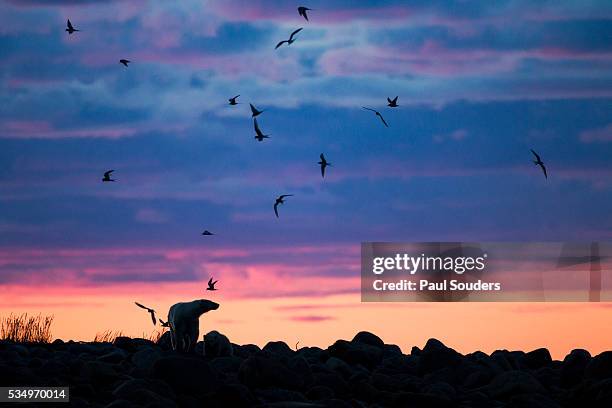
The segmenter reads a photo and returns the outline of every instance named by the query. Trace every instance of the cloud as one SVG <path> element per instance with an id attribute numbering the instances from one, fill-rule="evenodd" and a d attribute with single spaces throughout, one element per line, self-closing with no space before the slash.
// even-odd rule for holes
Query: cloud
<path id="1" fill-rule="evenodd" d="M 612 142 L 612 123 L 607 125 L 602 128 L 591 129 L 585 130 L 580 133 L 579 138 L 582 142 L 587 143 L 601 143 Z"/>
<path id="2" fill-rule="evenodd" d="M 463 129 L 458 129 L 446 134 L 436 134 L 432 136 L 432 139 L 437 143 L 441 143 L 447 140 L 454 141 L 460 141 L 464 139 L 468 136 L 468 134 L 467 130 Z"/>
<path id="3" fill-rule="evenodd" d="M 300 322 L 306 322 L 315 323 L 333 320 L 335 320 L 335 318 L 331 316 L 315 315 L 304 315 L 300 316 L 293 316 L 288 319 L 290 320 Z"/>
<path id="4" fill-rule="evenodd" d="M 162 212 L 151 208 L 138 209 L 135 215 L 135 219 L 139 222 L 147 224 L 164 224 L 170 222 L 170 217 Z"/>

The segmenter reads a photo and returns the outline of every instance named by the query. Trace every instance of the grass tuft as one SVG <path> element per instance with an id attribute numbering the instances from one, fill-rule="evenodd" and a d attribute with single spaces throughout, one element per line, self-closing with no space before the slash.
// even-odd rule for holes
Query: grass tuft
<path id="1" fill-rule="evenodd" d="M 11 314 L 7 317 L 0 318 L 0 340 L 6 340 L 21 343 L 51 343 L 52 337 L 50 329 L 55 316 L 42 316 L 41 314 L 34 316 L 30 316 L 26 313 L 19 315 L 15 315 Z"/>

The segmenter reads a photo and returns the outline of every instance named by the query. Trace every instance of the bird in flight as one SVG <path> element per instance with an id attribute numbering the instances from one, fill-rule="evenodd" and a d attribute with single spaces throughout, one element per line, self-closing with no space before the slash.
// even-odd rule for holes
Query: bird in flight
<path id="1" fill-rule="evenodd" d="M 371 108 L 365 107 L 363 107 L 364 109 L 369 110 L 375 113 L 382 121 L 385 126 L 388 127 L 388 125 L 387 123 L 379 112 Z"/>
<path id="2" fill-rule="evenodd" d="M 283 204 L 285 202 L 284 199 L 286 197 L 293 196 L 293 194 L 284 194 L 286 195 L 281 195 L 277 198 L 276 199 L 274 206 L 274 210 L 277 218 L 279 217 L 278 212 L 278 206 L 279 204 Z"/>
<path id="3" fill-rule="evenodd" d="M 153 324 L 156 325 L 157 321 L 156 320 L 155 314 L 155 310 L 147 307 L 137 302 L 134 303 L 137 305 L 137 306 L 146 310 L 150 313 Z"/>
<path id="4" fill-rule="evenodd" d="M 300 28 L 291 33 L 291 34 L 288 40 L 284 40 L 279 42 L 276 46 L 275 49 L 278 49 L 283 43 L 287 43 L 287 45 L 289 45 L 293 43 L 295 41 L 294 36 L 304 28 Z"/>
<path id="5" fill-rule="evenodd" d="M 70 34 L 71 34 L 77 31 L 81 31 L 79 30 L 74 28 L 72 24 L 68 18 L 67 20 L 67 27 L 65 31 L 66 31 Z"/>
<path id="6" fill-rule="evenodd" d="M 206 289 L 206 290 L 211 291 L 219 290 L 215 288 L 215 284 L 219 281 L 213 281 L 213 278 L 211 277 L 208 282 L 208 286 Z"/>
<path id="7" fill-rule="evenodd" d="M 170 324 L 170 322 L 165 322 L 161 319 L 159 319 L 159 321 L 162 327 L 171 327 Z"/>
<path id="8" fill-rule="evenodd" d="M 535 156 L 536 160 L 534 160 L 534 164 L 540 166 L 545 176 L 546 179 L 547 177 L 547 172 L 546 168 L 539 155 L 532 149 L 530 149 L 534 156 Z"/>
<path id="9" fill-rule="evenodd" d="M 128 67 L 128 64 L 132 61 L 125 59 L 121 59 L 118 61 L 126 67 Z"/>
<path id="10" fill-rule="evenodd" d="M 236 95 L 235 97 L 231 98 L 228 99 L 229 103 L 229 105 L 236 105 L 239 103 L 235 100 L 241 95 Z"/>
<path id="11" fill-rule="evenodd" d="M 267 135 L 263 134 L 263 133 L 259 127 L 258 123 L 256 118 L 254 118 L 254 127 L 256 134 L 255 139 L 259 141 L 260 142 L 264 140 L 262 139 L 269 138 L 269 135 Z"/>
<path id="12" fill-rule="evenodd" d="M 249 104 L 252 112 L 252 117 L 255 117 L 259 115 L 265 111 L 263 110 L 258 110 L 253 104 Z"/>
<path id="13" fill-rule="evenodd" d="M 206 230 L 200 235 L 209 236 L 214 235 L 213 233 L 207 230 Z"/>
<path id="14" fill-rule="evenodd" d="M 313 10 L 312 9 L 302 6 L 301 6 L 297 8 L 299 15 L 304 17 L 307 22 L 308 20 L 307 11 Z"/>
<path id="15" fill-rule="evenodd" d="M 104 173 L 104 176 L 102 180 L 104 182 L 112 182 L 116 181 L 115 179 L 111 179 L 110 176 L 113 171 L 114 173 L 114 170 L 109 170 Z"/>
<path id="16" fill-rule="evenodd" d="M 394 99 L 387 98 L 388 104 L 387 106 L 390 107 L 398 107 L 397 101 L 398 97 L 397 95 Z"/>
<path id="17" fill-rule="evenodd" d="M 331 166 L 331 163 L 327 162 L 325 158 L 323 153 L 321 153 L 320 156 L 321 161 L 317 163 L 320 165 L 321 169 L 321 173 L 323 178 L 324 178 L 326 165 L 327 166 Z"/>

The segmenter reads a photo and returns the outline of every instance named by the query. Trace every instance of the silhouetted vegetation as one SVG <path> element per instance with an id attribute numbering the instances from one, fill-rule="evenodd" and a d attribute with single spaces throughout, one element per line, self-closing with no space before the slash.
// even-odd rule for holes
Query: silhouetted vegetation
<path id="1" fill-rule="evenodd" d="M 52 339 L 50 328 L 55 316 L 43 316 L 40 314 L 36 316 L 30 316 L 26 313 L 19 315 L 12 314 L 7 317 L 0 318 L 0 340 L 7 340 L 19 343 L 50 343 Z"/>

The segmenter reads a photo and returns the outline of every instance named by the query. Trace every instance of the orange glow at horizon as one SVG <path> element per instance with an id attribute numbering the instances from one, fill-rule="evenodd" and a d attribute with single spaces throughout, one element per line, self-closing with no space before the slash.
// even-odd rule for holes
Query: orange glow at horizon
<path id="1" fill-rule="evenodd" d="M 5 287 L 4 295 L 0 301 L 0 316 L 25 313 L 32 314 L 55 315 L 52 332 L 54 338 L 91 341 L 96 334 L 107 330 L 120 331 L 131 337 L 147 335 L 155 330 L 147 313 L 134 305 L 134 300 L 158 310 L 158 316 L 165 320 L 168 309 L 173 303 L 201 298 L 207 298 L 221 303 L 220 309 L 203 315 L 200 320 L 200 335 L 212 330 L 217 330 L 227 335 L 232 342 L 240 344 L 252 343 L 263 347 L 268 341 L 283 340 L 292 348 L 299 341 L 300 346 L 317 346 L 325 348 L 338 339 L 350 339 L 360 330 L 370 331 L 381 337 L 385 342 L 399 345 L 405 353 L 409 353 L 412 346 L 422 347 L 428 339 L 434 337 L 464 354 L 478 350 L 489 353 L 497 349 L 520 350 L 528 351 L 540 347 L 548 347 L 554 359 L 561 359 L 574 348 L 585 348 L 594 355 L 612 348 L 612 327 L 609 323 L 612 304 L 602 303 L 361 303 L 359 294 L 338 295 L 321 297 L 290 297 L 263 299 L 225 298 L 223 291 L 205 293 L 201 288 L 183 284 L 105 286 L 101 288 L 63 288 L 61 292 L 48 288 Z"/>

